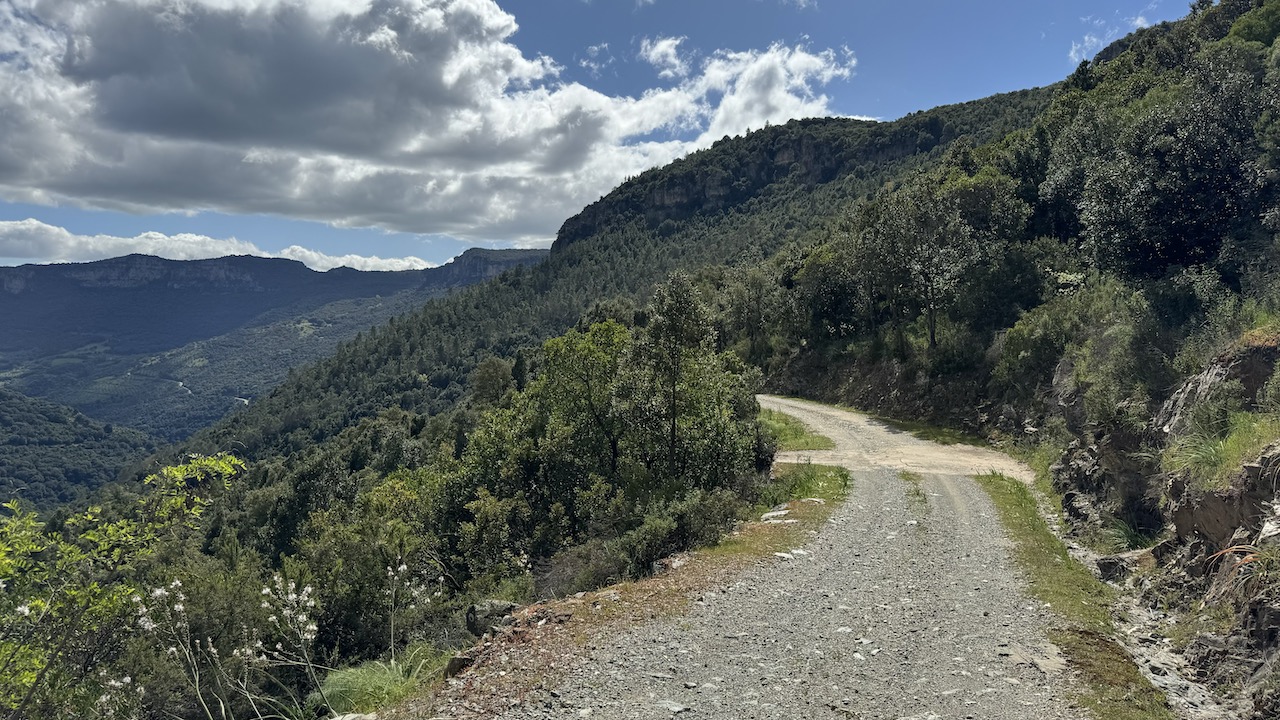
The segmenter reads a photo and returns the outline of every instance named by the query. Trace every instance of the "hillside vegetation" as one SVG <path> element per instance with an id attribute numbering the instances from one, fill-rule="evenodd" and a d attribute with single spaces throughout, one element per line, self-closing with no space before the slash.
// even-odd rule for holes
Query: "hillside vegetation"
<path id="1" fill-rule="evenodd" d="M 566 223 L 547 261 L 454 293 L 340 346 L 332 357 L 291 373 L 281 387 L 167 455 L 232 451 L 249 462 L 234 481 L 200 491 L 200 518 L 129 578 L 152 593 L 143 617 L 196 650 L 175 664 L 145 636 L 122 638 L 102 666 L 149 668 L 145 712 L 199 716 L 199 701 L 266 696 L 299 703 L 330 666 L 389 656 L 412 641 L 448 648 L 470 640 L 458 616 L 476 597 L 527 599 L 650 572 L 662 553 L 712 542 L 749 505 L 778 499 L 764 471 L 773 455 L 773 439 L 757 420 L 752 393 L 763 384 L 953 424 L 1046 450 L 1118 447 L 1106 468 L 1062 489 L 1103 499 L 1097 520 L 1123 522 L 1134 537 L 1165 530 L 1158 492 L 1110 493 L 1126 464 L 1158 463 L 1165 442 L 1151 420 L 1174 389 L 1243 341 L 1275 336 L 1280 222 L 1280 1 L 1196 2 L 1188 19 L 1141 30 L 1105 50 L 1055 88 L 1004 95 L 879 124 L 848 120 L 801 120 L 732 139 L 631 180 Z M 1232 433 L 1256 398 L 1219 396 L 1196 416 L 1210 432 Z M 100 518 L 132 518 L 138 503 L 120 492 Z M 277 653 L 238 655 L 257 632 Z M 1274 690 L 1259 687 L 1258 717 L 1273 717 Z M 252 676 L 249 696 L 215 679 Z"/>
<path id="2" fill-rule="evenodd" d="M 94 421 L 71 408 L 28 397 L 0 388 L 0 497 L 19 497 L 39 509 L 50 510 L 61 505 L 82 503 L 96 489 L 115 480 L 123 467 L 155 449 L 155 443 L 143 433 Z"/>
<path id="3" fill-rule="evenodd" d="M 507 268 L 540 261 L 546 251 L 495 251 L 474 249 L 438 269 L 396 272 L 361 272 L 342 267 L 320 274 L 295 261 L 250 257 L 179 261 L 137 255 L 90 263 L 0 268 L 0 384 L 28 395 L 71 406 L 95 419 L 138 429 L 170 441 L 181 440 L 278 385 L 290 368 L 328 356 L 340 343 L 455 288 L 489 279 Z"/>

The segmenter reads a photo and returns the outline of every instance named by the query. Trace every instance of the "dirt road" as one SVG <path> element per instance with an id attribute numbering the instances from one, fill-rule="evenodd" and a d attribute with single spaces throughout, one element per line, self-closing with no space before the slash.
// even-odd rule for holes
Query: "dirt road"
<path id="1" fill-rule="evenodd" d="M 967 476 L 992 469 L 1019 475 L 1028 471 L 1004 456 L 975 448 L 938 446 L 889 429 L 856 414 L 795 400 L 762 397 L 762 405 L 792 414 L 835 441 L 836 451 L 788 454 L 778 460 L 834 463 L 850 469 L 854 479 L 848 500 L 800 552 L 757 565 L 727 587 L 705 594 L 686 616 L 652 622 L 602 643 L 567 672 L 560 688 L 539 702 L 526 702 L 504 718 L 582 717 L 605 718 L 856 718 L 862 720 L 1062 720 L 1086 716 L 1065 698 L 1065 673 L 1043 634 L 1048 612 L 1027 596 L 989 499 Z M 903 468 L 920 474 L 922 495 L 898 475 Z"/>

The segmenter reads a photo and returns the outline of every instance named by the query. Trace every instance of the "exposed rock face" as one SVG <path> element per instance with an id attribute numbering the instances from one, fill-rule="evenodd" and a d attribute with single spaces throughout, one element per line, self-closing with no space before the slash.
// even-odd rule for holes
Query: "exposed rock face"
<path id="1" fill-rule="evenodd" d="M 1197 404 L 1210 398 L 1218 388 L 1231 381 L 1239 381 L 1244 389 L 1244 401 L 1247 406 L 1253 406 L 1259 392 L 1270 377 L 1280 356 L 1280 347 L 1268 343 L 1247 345 L 1217 359 L 1201 373 L 1189 379 L 1173 393 L 1153 419 L 1152 428 L 1167 440 L 1187 432 L 1189 410 Z"/>
<path id="2" fill-rule="evenodd" d="M 1267 448 L 1255 461 L 1244 463 L 1225 489 L 1198 489 L 1182 474 L 1166 477 L 1164 512 L 1173 536 L 1154 550 L 1161 567 L 1152 587 L 1156 595 L 1180 597 L 1193 615 L 1206 608 L 1230 608 L 1236 611 L 1234 624 L 1223 634 L 1205 632 L 1191 640 L 1183 655 L 1205 680 L 1220 686 L 1242 688 L 1242 696 L 1251 700 L 1255 719 L 1280 717 L 1280 598 L 1275 597 L 1277 589 L 1259 575 L 1258 555 L 1280 541 L 1280 441 Z M 1190 417 L 1197 404 L 1209 400 L 1230 383 L 1239 383 L 1240 400 L 1246 408 L 1254 406 L 1260 391 L 1273 374 L 1280 351 L 1273 342 L 1247 342 L 1178 387 L 1151 421 L 1151 434 L 1156 441 L 1173 442 L 1190 431 Z"/>
<path id="3" fill-rule="evenodd" d="M 1109 518 L 1117 518 L 1142 533 L 1155 533 L 1163 527 L 1164 519 L 1160 509 L 1160 496 L 1163 489 L 1154 460 L 1138 451 L 1142 446 L 1141 437 L 1118 432 L 1096 435 L 1090 443 L 1074 441 L 1051 470 L 1055 489 L 1063 495 L 1064 509 L 1077 527 L 1090 526 L 1099 529 L 1109 524 Z"/>
<path id="4" fill-rule="evenodd" d="M 1197 492 L 1189 486 L 1185 477 L 1175 477 L 1170 480 L 1168 494 L 1170 498 L 1169 515 L 1179 541 L 1189 542 L 1201 537 L 1214 552 L 1229 546 L 1234 538 L 1242 534 L 1248 537 L 1247 542 L 1254 542 L 1273 514 L 1272 507 L 1277 498 L 1277 487 L 1280 482 L 1280 442 L 1267 449 L 1256 462 L 1246 463 L 1227 489 L 1219 491 Z"/>

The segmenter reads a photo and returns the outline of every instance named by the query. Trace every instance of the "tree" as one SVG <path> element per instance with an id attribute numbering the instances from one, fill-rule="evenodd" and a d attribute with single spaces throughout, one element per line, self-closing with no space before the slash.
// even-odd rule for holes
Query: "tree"
<path id="1" fill-rule="evenodd" d="M 878 284 L 897 302 L 907 299 L 916 305 L 925 318 L 930 350 L 937 348 L 937 322 L 939 315 L 952 304 L 967 272 L 977 262 L 984 248 L 977 242 L 973 230 L 962 217 L 960 199 L 957 195 L 941 192 L 933 180 L 922 178 L 881 198 L 860 217 L 861 241 L 879 260 L 878 269 L 885 275 Z"/>
<path id="2" fill-rule="evenodd" d="M 5 504 L 6 514 L 0 518 L 0 578 L 5 590 L 0 597 L 0 709 L 11 719 L 34 717 L 80 717 L 107 715 L 136 701 L 129 675 L 106 672 L 134 627 L 134 600 L 141 592 L 140 578 L 145 561 L 197 520 L 209 503 L 204 493 L 226 483 L 244 464 L 226 454 L 212 457 L 198 457 L 145 478 L 151 490 L 130 516 L 114 520 L 103 518 L 101 508 L 92 508 L 68 519 L 59 532 L 41 526 L 34 513 L 24 511 L 16 501 Z"/>

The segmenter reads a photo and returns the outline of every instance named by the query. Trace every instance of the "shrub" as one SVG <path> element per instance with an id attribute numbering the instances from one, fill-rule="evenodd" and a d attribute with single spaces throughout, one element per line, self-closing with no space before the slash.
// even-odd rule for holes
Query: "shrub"
<path id="1" fill-rule="evenodd" d="M 339 714 L 372 712 L 392 704 L 409 695 L 421 682 L 439 673 L 450 655 L 425 642 L 409 646 L 397 659 L 386 661 L 370 661 L 354 667 L 335 670 L 328 675 L 323 684 L 323 696 L 328 699 L 330 711 Z M 316 694 L 309 699 L 312 704 L 318 704 L 320 695 Z"/>

